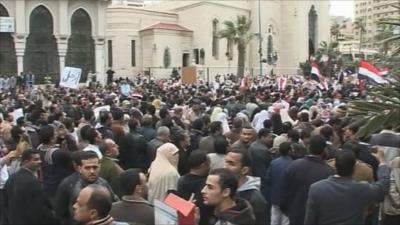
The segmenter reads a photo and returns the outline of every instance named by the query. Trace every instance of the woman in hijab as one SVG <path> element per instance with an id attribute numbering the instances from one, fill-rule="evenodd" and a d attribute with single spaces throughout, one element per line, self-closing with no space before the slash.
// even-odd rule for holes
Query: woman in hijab
<path id="1" fill-rule="evenodd" d="M 163 201 L 167 194 L 168 190 L 177 190 L 177 183 L 179 178 L 179 174 L 177 170 L 179 157 L 178 153 L 179 151 L 177 147 L 173 144 L 169 143 L 165 143 L 157 149 L 157 154 L 155 159 L 152 163 L 149 170 L 149 179 L 148 184 L 149 190 L 149 194 L 148 198 L 149 202 L 153 203 L 155 199 Z"/>

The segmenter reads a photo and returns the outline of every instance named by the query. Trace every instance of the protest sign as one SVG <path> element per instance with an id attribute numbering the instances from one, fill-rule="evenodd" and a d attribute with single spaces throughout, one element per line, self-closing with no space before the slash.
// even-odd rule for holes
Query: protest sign
<path id="1" fill-rule="evenodd" d="M 14 110 L 13 113 L 13 122 L 16 126 L 16 122 L 18 118 L 23 117 L 24 117 L 23 109 L 21 108 Z"/>
<path id="2" fill-rule="evenodd" d="M 82 71 L 83 70 L 79 68 L 69 67 L 65 67 L 62 75 L 60 81 L 60 86 L 75 89 L 77 90 L 80 79 Z"/>

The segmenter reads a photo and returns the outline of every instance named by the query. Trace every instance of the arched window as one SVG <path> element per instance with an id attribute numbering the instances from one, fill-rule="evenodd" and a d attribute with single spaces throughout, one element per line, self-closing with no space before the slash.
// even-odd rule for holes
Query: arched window
<path id="1" fill-rule="evenodd" d="M 41 5 L 33 10 L 30 15 L 29 28 L 30 33 L 27 39 L 24 60 L 24 71 L 28 72 L 30 71 L 35 74 L 35 83 L 44 83 L 44 78 L 48 76 L 53 77 L 53 81 L 59 78 L 60 69 L 59 58 L 56 39 L 53 34 L 53 19 L 49 10 L 45 6 Z"/>
<path id="2" fill-rule="evenodd" d="M 205 51 L 202 47 L 202 49 L 200 49 L 200 65 L 204 65 L 205 63 Z"/>
<path id="3" fill-rule="evenodd" d="M 316 52 L 318 45 L 317 26 L 317 22 L 318 16 L 314 7 L 314 5 L 313 4 L 308 14 L 309 32 L 309 54 L 310 56 L 314 54 Z"/>
<path id="4" fill-rule="evenodd" d="M 273 50 L 274 52 L 273 45 L 273 39 L 272 35 L 268 35 L 267 46 L 267 52 L 268 62 L 271 63 L 273 58 L 272 59 L 273 55 Z"/>
<path id="5" fill-rule="evenodd" d="M 0 74 L 11 76 L 9 75 L 15 75 L 17 72 L 17 61 L 16 57 L 14 41 L 12 36 L 11 33 L 0 33 Z M 0 4 L 0 17 L 9 17 L 9 16 L 8 12 L 4 6 Z"/>
<path id="6" fill-rule="evenodd" d="M 66 58 L 66 66 L 77 67 L 82 69 L 81 81 L 86 81 L 87 76 L 90 71 L 95 72 L 95 60 L 94 41 L 92 38 L 92 33 L 91 20 L 89 15 L 86 11 L 82 9 L 77 9 L 73 14 L 71 18 L 71 35 L 68 41 L 68 48 Z"/>
<path id="7" fill-rule="evenodd" d="M 219 39 L 218 35 L 219 29 L 219 21 L 216 19 L 214 19 L 212 25 L 212 33 L 213 37 L 212 38 L 212 56 L 215 58 L 213 59 L 218 59 L 219 57 Z"/>

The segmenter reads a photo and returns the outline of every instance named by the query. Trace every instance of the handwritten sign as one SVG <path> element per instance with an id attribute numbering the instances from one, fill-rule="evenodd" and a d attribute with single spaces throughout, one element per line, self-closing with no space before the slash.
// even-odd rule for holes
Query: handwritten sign
<path id="1" fill-rule="evenodd" d="M 14 120 L 13 122 L 16 126 L 17 120 L 18 118 L 23 117 L 24 117 L 23 109 L 21 108 L 14 110 L 12 114 L 13 114 L 13 118 Z"/>
<path id="2" fill-rule="evenodd" d="M 62 75 L 60 81 L 60 86 L 66 87 L 68 88 L 77 89 L 80 79 L 82 71 L 83 70 L 79 68 L 69 67 L 65 67 Z"/>
<path id="3" fill-rule="evenodd" d="M 110 107 L 111 106 L 108 105 L 104 106 L 98 107 L 93 110 L 96 120 L 97 119 L 99 118 L 99 115 L 101 111 L 110 111 Z"/>

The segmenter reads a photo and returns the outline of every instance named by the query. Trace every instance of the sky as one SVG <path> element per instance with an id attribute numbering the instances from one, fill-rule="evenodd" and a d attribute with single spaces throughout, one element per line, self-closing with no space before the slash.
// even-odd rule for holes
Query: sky
<path id="1" fill-rule="evenodd" d="M 354 1 L 352 0 L 330 0 L 331 5 L 330 6 L 330 15 L 335 16 L 342 16 L 349 17 L 353 19 L 354 15 Z"/>

